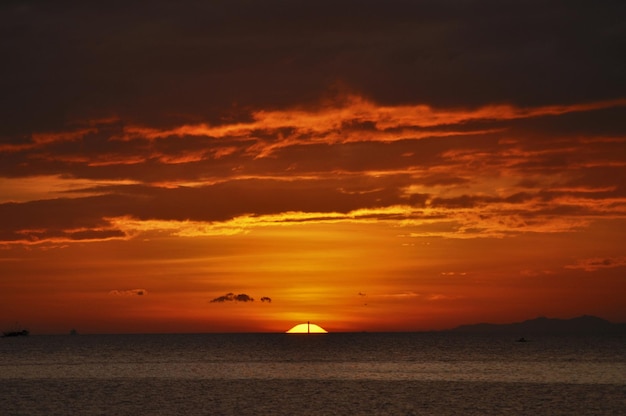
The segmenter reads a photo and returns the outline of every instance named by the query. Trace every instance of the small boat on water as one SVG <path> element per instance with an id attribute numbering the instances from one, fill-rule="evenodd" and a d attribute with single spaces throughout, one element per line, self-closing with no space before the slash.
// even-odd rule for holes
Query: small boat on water
<path id="1" fill-rule="evenodd" d="M 10 337 L 27 336 L 29 335 L 29 331 L 25 329 L 21 330 L 18 330 L 3 332 L 3 337 Z"/>

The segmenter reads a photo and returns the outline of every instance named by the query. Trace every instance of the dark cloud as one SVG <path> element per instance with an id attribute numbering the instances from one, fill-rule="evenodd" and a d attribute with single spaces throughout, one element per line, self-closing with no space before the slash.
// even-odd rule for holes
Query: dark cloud
<path id="1" fill-rule="evenodd" d="M 191 120 L 219 121 L 224 117 L 242 117 L 240 109 L 285 106 L 317 100 L 338 84 L 384 103 L 425 102 L 441 106 L 474 106 L 492 102 L 515 102 L 519 104 L 562 103 L 626 96 L 624 47 L 626 6 L 621 0 L 590 2 L 557 0 L 501 1 L 492 0 L 446 1 L 425 0 L 288 2 L 273 0 L 260 2 L 247 0 L 207 2 L 186 1 L 173 3 L 162 0 L 146 5 L 133 2 L 4 2 L 0 10 L 0 55 L 4 60 L 0 72 L 0 112 L 5 120 L 0 131 L 3 141 L 15 142 L 34 130 L 57 130 L 73 120 L 117 116 L 124 120 L 153 125 L 169 125 Z"/>
<path id="2" fill-rule="evenodd" d="M 118 230 L 111 229 L 111 225 L 105 218 L 116 212 L 121 215 L 129 211 L 123 207 L 122 202 L 125 198 L 112 195 L 70 199 L 57 199 L 34 201 L 23 203 L 10 203 L 0 204 L 0 238 L 6 241 L 27 239 L 28 240 L 38 240 L 48 238 L 61 238 L 65 237 L 73 240 L 88 239 L 99 237 L 103 238 L 124 237 L 123 233 Z"/>
<path id="3" fill-rule="evenodd" d="M 272 301 L 273 300 L 269 297 L 268 297 L 265 296 L 260 299 L 262 301 L 260 302 L 264 302 L 271 303 Z"/>

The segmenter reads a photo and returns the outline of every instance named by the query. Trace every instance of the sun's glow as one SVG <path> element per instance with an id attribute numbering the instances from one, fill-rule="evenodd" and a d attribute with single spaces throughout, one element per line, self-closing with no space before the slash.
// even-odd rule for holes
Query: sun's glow
<path id="1" fill-rule="evenodd" d="M 313 324 L 306 322 L 308 323 L 304 323 L 296 325 L 286 332 L 289 333 L 327 333 L 328 331 L 315 324 Z"/>

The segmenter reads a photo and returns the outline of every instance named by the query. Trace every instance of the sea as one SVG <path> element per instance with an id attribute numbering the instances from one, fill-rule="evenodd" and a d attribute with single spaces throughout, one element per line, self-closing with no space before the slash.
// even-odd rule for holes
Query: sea
<path id="1" fill-rule="evenodd" d="M 626 335 L 584 336 L 540 336 L 520 342 L 506 335 L 441 332 L 424 333 L 228 334 L 71 335 L 35 335 L 0 339 L 0 415 L 600 415 L 626 415 Z"/>

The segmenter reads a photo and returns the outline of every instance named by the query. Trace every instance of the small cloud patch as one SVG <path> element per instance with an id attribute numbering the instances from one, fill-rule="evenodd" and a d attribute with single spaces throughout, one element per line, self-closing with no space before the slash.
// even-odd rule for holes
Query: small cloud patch
<path id="1" fill-rule="evenodd" d="M 235 294 L 231 292 L 226 294 L 215 298 L 209 301 L 211 303 L 239 302 L 247 303 L 250 302 L 254 302 L 255 299 L 247 294 L 243 293 L 239 294 Z M 265 296 L 260 298 L 262 303 L 272 303 L 272 298 Z"/>
<path id="2" fill-rule="evenodd" d="M 236 302 L 253 302 L 254 300 L 255 299 L 246 294 L 239 294 L 235 295 L 234 293 L 228 293 L 226 294 L 218 297 L 211 300 L 210 302 L 213 303 Z"/>
<path id="3" fill-rule="evenodd" d="M 119 296 L 143 296 L 148 294 L 147 290 L 143 289 L 128 289 L 126 290 L 113 290 L 109 291 L 108 295 Z"/>
<path id="4" fill-rule="evenodd" d="M 425 297 L 429 301 L 448 301 L 460 299 L 462 298 L 459 296 L 451 296 L 443 294 L 430 294 Z"/>
<path id="5" fill-rule="evenodd" d="M 382 295 L 383 297 L 392 298 L 402 299 L 409 298 L 414 298 L 421 297 L 422 295 L 418 293 L 411 291 L 404 291 L 400 292 Z"/>

